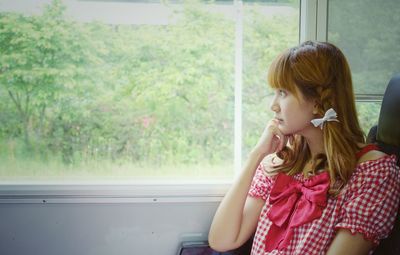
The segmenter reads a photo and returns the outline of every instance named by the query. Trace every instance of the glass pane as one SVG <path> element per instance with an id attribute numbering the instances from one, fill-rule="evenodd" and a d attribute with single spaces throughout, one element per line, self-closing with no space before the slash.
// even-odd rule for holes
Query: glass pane
<path id="1" fill-rule="evenodd" d="M 351 66 L 356 93 L 383 94 L 388 82 L 393 75 L 400 72 L 400 25 L 400 16 L 396 13 L 400 6 L 399 0 L 387 0 L 383 1 L 369 0 L 329 0 L 328 40 L 339 46 L 343 50 L 349 61 Z"/>
<path id="2" fill-rule="evenodd" d="M 286 48 L 295 46 L 299 40 L 299 7 L 300 1 L 256 1 L 244 5 L 244 26 L 243 31 L 244 37 L 243 62 L 244 60 L 243 89 L 243 149 L 242 154 L 244 158 L 257 142 L 268 121 L 273 117 L 273 113 L 270 109 L 269 104 L 272 98 L 272 92 L 266 82 L 268 67 L 274 58 Z"/>
<path id="3" fill-rule="evenodd" d="M 379 119 L 379 115 L 381 106 L 381 102 L 356 102 L 356 105 L 360 123 L 361 127 L 365 134 L 366 135 L 368 135 L 370 128 L 377 124 Z"/>
<path id="4" fill-rule="evenodd" d="M 163 2 L 142 3 L 135 1 L 39 1 L 31 0 L 19 1 L 7 0 L 0 3 L 0 65 L 1 70 L 0 83 L 0 173 L 1 180 L 106 180 L 169 179 L 201 177 L 215 179 L 233 175 L 233 87 L 235 19 L 231 17 L 234 12 L 233 2 L 211 3 L 192 1 L 170 4 Z"/>
<path id="5" fill-rule="evenodd" d="M 233 174 L 234 81 L 235 37 L 237 10 L 232 1 L 186 1 L 182 2 L 136 1 L 23 0 L 19 1 L 3 0 L 0 4 L 0 65 L 2 72 L 0 79 L 0 175 L 2 181 L 49 180 L 86 180 L 191 179 L 199 177 L 203 179 L 231 178 Z M 266 70 L 273 57 L 284 48 L 296 44 L 298 40 L 299 0 L 283 1 L 250 1 L 244 3 L 243 51 L 244 81 L 244 152 L 257 139 L 268 116 L 268 89 L 265 83 Z"/>

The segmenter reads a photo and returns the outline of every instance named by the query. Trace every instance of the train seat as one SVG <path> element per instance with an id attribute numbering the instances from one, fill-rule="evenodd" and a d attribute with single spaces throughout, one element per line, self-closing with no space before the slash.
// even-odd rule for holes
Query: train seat
<path id="1" fill-rule="evenodd" d="M 400 74 L 396 74 L 390 81 L 386 89 L 383 99 L 380 112 L 378 124 L 371 128 L 367 138 L 367 142 L 377 144 L 384 153 L 389 154 L 397 154 L 397 165 L 400 166 Z M 400 214 L 398 214 L 396 218 L 395 226 L 390 236 L 382 241 L 373 254 L 376 255 L 396 255 L 400 254 Z"/>

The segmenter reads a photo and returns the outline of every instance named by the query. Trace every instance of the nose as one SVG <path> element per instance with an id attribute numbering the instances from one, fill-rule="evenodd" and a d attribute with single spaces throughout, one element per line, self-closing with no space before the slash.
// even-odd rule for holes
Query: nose
<path id="1" fill-rule="evenodd" d="M 279 106 L 276 101 L 276 97 L 275 96 L 271 102 L 270 107 L 270 108 L 272 111 L 276 113 L 279 112 L 280 109 Z"/>

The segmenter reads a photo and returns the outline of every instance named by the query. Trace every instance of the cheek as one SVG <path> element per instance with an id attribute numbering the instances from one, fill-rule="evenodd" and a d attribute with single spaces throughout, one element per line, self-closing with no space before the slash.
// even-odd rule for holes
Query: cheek
<path id="1" fill-rule="evenodd" d="M 288 112 L 288 124 L 292 126 L 294 128 L 303 128 L 309 125 L 311 125 L 311 121 L 314 117 L 315 116 L 311 113 L 306 111 L 299 108 L 296 108 L 298 109 Z"/>
<path id="2" fill-rule="evenodd" d="M 313 115 L 314 105 L 309 103 L 304 103 L 306 104 L 300 104 L 298 107 L 299 110 L 300 108 L 302 113 L 303 119 L 310 121 L 315 118 L 315 117 L 314 113 Z"/>

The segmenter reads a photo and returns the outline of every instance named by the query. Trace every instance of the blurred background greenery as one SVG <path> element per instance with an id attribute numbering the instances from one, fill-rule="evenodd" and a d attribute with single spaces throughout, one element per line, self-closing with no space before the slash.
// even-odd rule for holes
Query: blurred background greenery
<path id="1" fill-rule="evenodd" d="M 36 15 L 2 11 L 0 17 L 0 174 L 1 180 L 106 179 L 169 179 L 198 177 L 205 178 L 229 178 L 233 176 L 235 37 L 235 19 L 207 9 L 211 5 L 233 5 L 230 1 L 212 2 L 184 1 L 179 6 L 162 3 L 173 11 L 168 25 L 112 25 L 97 21 L 79 22 L 66 16 L 66 7 L 61 0 L 54 0 Z M 284 49 L 297 44 L 299 36 L 299 1 L 248 1 L 243 4 L 243 156 L 254 145 L 271 115 L 269 108 L 270 91 L 266 83 L 267 68 L 274 57 Z M 359 1 L 333 1 L 331 10 L 335 17 L 330 23 L 328 39 L 343 48 L 352 65 L 356 92 L 382 94 L 390 76 L 398 69 L 400 58 L 387 53 L 387 49 L 397 49 L 400 31 L 390 17 L 383 16 L 381 25 L 361 27 L 373 14 L 375 9 L 367 7 Z M 380 103 L 359 103 L 358 108 L 364 130 L 377 123 Z M 261 7 L 282 8 L 275 14 L 266 15 Z M 366 12 L 361 17 L 353 15 L 350 9 L 355 6 Z M 348 22 L 354 25 L 353 29 L 346 29 Z M 397 3 L 392 3 L 384 8 L 391 8 Z M 344 5 L 349 11 L 341 11 Z M 367 1 L 373 6 L 376 1 Z"/>

